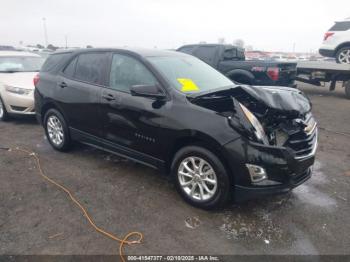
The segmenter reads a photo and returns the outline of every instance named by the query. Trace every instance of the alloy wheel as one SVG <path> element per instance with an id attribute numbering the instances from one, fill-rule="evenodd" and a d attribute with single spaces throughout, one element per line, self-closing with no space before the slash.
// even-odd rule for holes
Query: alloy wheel
<path id="1" fill-rule="evenodd" d="M 180 164 L 178 170 L 178 177 L 179 183 L 182 189 L 188 196 L 194 200 L 199 201 L 206 201 L 212 198 L 215 194 L 217 190 L 217 186 L 218 182 L 216 174 L 214 170 L 210 164 L 202 158 L 198 157 L 191 156 L 184 159 Z"/>
<path id="2" fill-rule="evenodd" d="M 63 143 L 64 139 L 64 133 L 62 125 L 59 119 L 54 115 L 52 115 L 48 118 L 47 123 L 47 130 L 49 137 L 50 140 L 54 145 L 59 146 Z"/>
<path id="3" fill-rule="evenodd" d="M 338 59 L 341 64 L 350 64 L 350 49 L 347 49 L 343 50 L 343 51 L 339 53 Z"/>

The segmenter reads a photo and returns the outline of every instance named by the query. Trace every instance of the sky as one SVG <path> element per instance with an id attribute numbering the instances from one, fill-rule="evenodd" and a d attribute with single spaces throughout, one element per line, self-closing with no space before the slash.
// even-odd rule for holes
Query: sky
<path id="1" fill-rule="evenodd" d="M 83 0 L 1 0 L 0 33 L 0 45 L 19 45 L 21 40 L 24 44 L 45 44 L 43 18 L 45 18 L 48 38 L 48 43 L 58 46 L 65 46 L 65 37 L 70 47 L 91 45 L 95 47 L 117 47 L 125 46 L 166 49 L 173 49 L 185 44 L 197 43 L 203 41 L 210 43 L 217 43 L 219 38 L 224 38 L 226 43 L 231 43 L 238 38 L 244 40 L 245 44 L 253 46 L 255 50 L 295 52 L 313 52 L 317 51 L 322 42 L 323 34 L 332 26 L 335 21 L 350 17 L 350 0 L 242 0 L 238 1 L 230 0 Z"/>

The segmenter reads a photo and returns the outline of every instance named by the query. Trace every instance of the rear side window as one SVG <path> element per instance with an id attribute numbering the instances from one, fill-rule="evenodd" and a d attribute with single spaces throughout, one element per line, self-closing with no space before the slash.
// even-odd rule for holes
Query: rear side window
<path id="1" fill-rule="evenodd" d="M 347 21 L 343 22 L 336 22 L 334 26 L 333 24 L 333 28 L 332 26 L 328 31 L 345 31 L 350 29 L 350 21 Z"/>
<path id="2" fill-rule="evenodd" d="M 77 58 L 74 58 L 65 68 L 63 71 L 63 74 L 68 77 L 70 78 L 74 78 L 73 77 L 75 73 L 75 71 L 77 60 Z"/>
<path id="3" fill-rule="evenodd" d="M 195 48 L 195 46 L 187 46 L 180 48 L 178 51 L 189 54 L 193 54 L 192 53 Z"/>
<path id="4" fill-rule="evenodd" d="M 58 54 L 55 54 L 49 55 L 42 67 L 41 70 L 43 72 L 49 72 L 54 71 L 60 68 L 60 65 L 72 54 L 70 53 L 62 53 Z"/>
<path id="5" fill-rule="evenodd" d="M 202 60 L 203 61 L 211 65 L 214 63 L 214 60 L 216 52 L 216 47 L 214 46 L 201 46 L 194 52 L 195 56 L 196 56 Z"/>
<path id="6" fill-rule="evenodd" d="M 89 53 L 85 54 L 80 54 L 76 63 L 76 67 L 74 77 L 77 80 L 90 83 L 95 84 L 103 85 L 104 81 L 104 70 L 106 63 L 106 57 L 105 53 Z"/>
<path id="7" fill-rule="evenodd" d="M 157 83 L 157 81 L 150 71 L 139 61 L 129 56 L 117 54 L 114 54 L 113 56 L 110 75 L 110 88 L 118 90 L 125 92 L 130 92 L 130 87 L 134 85 L 153 85 Z"/>

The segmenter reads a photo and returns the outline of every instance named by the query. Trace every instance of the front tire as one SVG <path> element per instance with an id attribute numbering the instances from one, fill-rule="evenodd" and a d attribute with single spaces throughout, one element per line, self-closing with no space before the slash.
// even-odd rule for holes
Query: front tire
<path id="1" fill-rule="evenodd" d="M 3 102 L 1 96 L 0 98 L 0 121 L 7 121 L 9 118 L 9 116 L 4 103 Z"/>
<path id="2" fill-rule="evenodd" d="M 188 146 L 179 150 L 176 154 L 173 161 L 171 169 L 173 178 L 174 178 L 177 190 L 184 199 L 186 201 L 192 205 L 200 208 L 207 209 L 221 208 L 228 202 L 230 194 L 231 183 L 226 169 L 220 159 L 207 149 L 199 146 Z"/>
<path id="3" fill-rule="evenodd" d="M 346 46 L 338 50 L 336 54 L 336 62 L 342 64 L 350 64 L 350 46 Z"/>
<path id="4" fill-rule="evenodd" d="M 70 148 L 71 144 L 71 141 L 69 133 L 68 127 L 64 118 L 60 112 L 55 109 L 51 109 L 46 112 L 44 119 L 44 127 L 46 135 L 47 138 L 52 147 L 56 150 L 61 151 L 66 151 Z"/>

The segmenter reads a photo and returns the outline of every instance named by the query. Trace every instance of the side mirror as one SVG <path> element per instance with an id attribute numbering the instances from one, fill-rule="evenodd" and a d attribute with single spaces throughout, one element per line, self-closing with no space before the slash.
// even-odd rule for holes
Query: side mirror
<path id="1" fill-rule="evenodd" d="M 157 84 L 155 85 L 137 85 L 131 86 L 130 91 L 131 91 L 131 95 L 134 96 L 146 97 L 158 99 L 160 100 L 166 98 L 166 96 L 159 86 Z"/>

